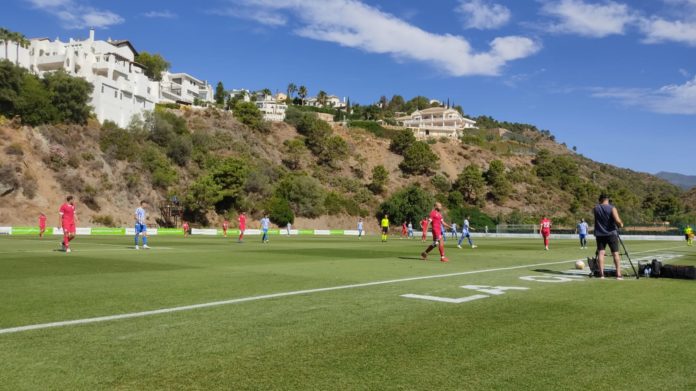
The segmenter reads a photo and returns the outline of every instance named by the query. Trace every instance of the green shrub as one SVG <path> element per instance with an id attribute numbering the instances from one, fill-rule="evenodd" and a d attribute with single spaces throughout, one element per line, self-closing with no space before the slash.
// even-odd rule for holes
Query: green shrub
<path id="1" fill-rule="evenodd" d="M 401 190 L 394 194 L 387 200 L 380 205 L 377 211 L 376 216 L 378 220 L 385 214 L 388 214 L 391 222 L 400 224 L 403 221 L 420 221 L 423 217 L 427 216 L 434 203 L 433 197 L 428 193 L 419 187 L 414 186 L 410 186 Z"/>
<path id="2" fill-rule="evenodd" d="M 397 133 L 392 139 L 389 149 L 394 153 L 402 155 L 412 144 L 416 142 L 416 139 L 411 130 L 404 130 Z"/>
<path id="3" fill-rule="evenodd" d="M 304 175 L 293 174 L 286 177 L 279 182 L 275 191 L 276 196 L 287 200 L 296 215 L 305 217 L 314 218 L 320 216 L 324 211 L 324 205 L 325 193 L 319 181 L 315 178 Z"/>
<path id="4" fill-rule="evenodd" d="M 269 216 L 270 220 L 275 224 L 279 226 L 287 226 L 288 223 L 294 223 L 294 214 L 287 200 L 277 197 L 273 197 L 270 201 L 268 206 Z"/>
<path id="5" fill-rule="evenodd" d="M 92 222 L 95 224 L 107 227 L 113 227 L 117 226 L 117 225 L 114 218 L 110 215 L 94 215 L 92 218 Z"/>
<path id="6" fill-rule="evenodd" d="M 22 146 L 18 143 L 12 143 L 5 148 L 5 152 L 9 155 L 22 156 L 24 155 L 24 152 Z"/>
<path id="7" fill-rule="evenodd" d="M 432 152 L 431 148 L 425 143 L 418 141 L 414 143 L 404 151 L 404 159 L 399 166 L 404 173 L 409 174 L 426 174 L 440 166 L 438 162 L 439 158 L 436 154 Z"/>
<path id="8" fill-rule="evenodd" d="M 263 125 L 264 122 L 262 113 L 257 107 L 255 103 L 249 102 L 240 101 L 235 104 L 233 113 L 234 117 L 244 124 L 255 130 L 261 130 L 259 131 L 268 130 Z"/>

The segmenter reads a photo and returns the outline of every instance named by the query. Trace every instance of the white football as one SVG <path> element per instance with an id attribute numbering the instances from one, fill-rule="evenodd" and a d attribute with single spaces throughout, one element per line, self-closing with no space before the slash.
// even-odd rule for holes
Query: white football
<path id="1" fill-rule="evenodd" d="M 575 262 L 575 268 L 579 270 L 583 270 L 585 267 L 585 263 L 581 260 L 579 260 Z"/>

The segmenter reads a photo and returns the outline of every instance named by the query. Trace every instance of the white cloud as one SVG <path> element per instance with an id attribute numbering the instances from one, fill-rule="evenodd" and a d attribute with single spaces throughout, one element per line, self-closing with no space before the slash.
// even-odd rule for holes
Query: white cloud
<path id="1" fill-rule="evenodd" d="M 36 8 L 54 15 L 60 20 L 63 27 L 67 29 L 104 28 L 125 22 L 120 15 L 108 10 L 100 10 L 73 0 L 26 0 Z"/>
<path id="2" fill-rule="evenodd" d="M 548 27 L 548 31 L 560 33 L 572 33 L 584 36 L 599 38 L 624 33 L 627 26 L 637 19 L 627 5 L 611 1 L 607 1 L 600 3 L 588 3 L 581 0 L 562 0 L 558 1 L 544 1 L 541 12 L 558 20 Z"/>
<path id="3" fill-rule="evenodd" d="M 673 114 L 696 115 L 696 77 L 680 85 L 669 85 L 656 89 L 634 88 L 596 88 L 592 95 L 596 97 L 614 99 L 626 105 L 631 106 L 641 107 L 653 112 L 665 114 Z"/>
<path id="4" fill-rule="evenodd" d="M 151 18 L 174 19 L 178 17 L 178 15 L 168 10 L 163 10 L 161 11 L 150 11 L 143 14 L 144 17 Z"/>
<path id="5" fill-rule="evenodd" d="M 461 14 L 465 28 L 474 29 L 493 29 L 501 27 L 509 22 L 511 18 L 511 13 L 509 9 L 502 5 L 488 2 L 487 0 L 460 0 L 460 4 L 455 10 Z"/>
<path id="6" fill-rule="evenodd" d="M 436 34 L 425 31 L 396 17 L 356 0 L 325 0 L 321 2 L 297 0 L 233 0 L 235 6 L 262 12 L 264 17 L 246 15 L 247 18 L 268 24 L 268 16 L 273 16 L 270 21 L 293 21 L 294 32 L 300 36 L 316 40 L 330 42 L 372 53 L 387 54 L 402 60 L 413 60 L 427 63 L 453 76 L 482 75 L 498 75 L 507 62 L 531 56 L 540 50 L 540 44 L 529 38 L 517 36 L 499 37 L 492 40 L 487 51 L 476 52 L 464 37 L 448 34 Z M 292 19 L 285 16 L 286 12 L 292 14 Z"/>
<path id="7" fill-rule="evenodd" d="M 671 21 L 660 18 L 654 17 L 650 19 L 643 19 L 639 25 L 645 36 L 644 42 L 649 43 L 659 43 L 667 41 L 682 43 L 692 46 L 696 46 L 696 23 L 676 20 Z"/>

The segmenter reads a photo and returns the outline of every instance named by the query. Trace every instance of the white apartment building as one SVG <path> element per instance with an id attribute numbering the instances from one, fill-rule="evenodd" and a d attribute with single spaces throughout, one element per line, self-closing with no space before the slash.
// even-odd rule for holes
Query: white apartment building
<path id="1" fill-rule="evenodd" d="M 158 102 L 169 103 L 180 103 L 190 105 L 197 101 L 208 103 L 213 102 L 213 87 L 205 81 L 200 80 L 186 73 L 177 73 L 163 72 L 161 82 L 157 83 L 158 93 Z"/>
<path id="2" fill-rule="evenodd" d="M 46 73 L 62 69 L 70 75 L 83 78 L 94 86 L 90 103 L 98 120 L 102 122 L 110 120 L 122 127 L 127 127 L 133 117 L 154 109 L 156 103 L 169 100 L 160 97 L 161 92 L 166 89 L 167 84 L 154 82 L 146 76 L 144 66 L 135 62 L 137 51 L 128 40 L 96 40 L 94 30 L 90 30 L 88 39 L 82 40 L 70 39 L 67 43 L 57 39 L 52 41 L 47 38 L 31 39 L 28 48 L 17 48 L 16 43 L 10 42 L 6 54 L 4 47 L 0 46 L 0 59 L 7 59 L 41 77 Z M 183 82 L 183 74 L 166 74 L 172 76 L 171 81 L 176 81 L 180 78 L 186 87 L 181 90 L 187 99 L 182 99 L 182 103 L 193 103 L 193 98 L 189 98 L 189 90 L 193 90 L 201 100 L 212 101 L 212 87 L 205 89 L 200 87 L 200 80 L 190 77 L 199 83 L 195 88 Z"/>
<path id="3" fill-rule="evenodd" d="M 414 131 L 414 134 L 418 139 L 446 137 L 456 139 L 461 137 L 465 129 L 471 129 L 476 128 L 476 122 L 464 117 L 456 110 L 444 107 L 435 107 L 422 110 L 417 110 L 410 115 L 397 118 L 397 121 L 405 127 Z"/>
<path id="4" fill-rule="evenodd" d="M 347 106 L 345 97 L 342 101 L 338 96 L 332 95 L 328 95 L 325 100 L 325 104 L 323 106 L 316 97 L 313 97 L 306 99 L 304 104 L 305 106 L 320 107 L 334 108 L 341 109 L 345 108 Z"/>
<path id="5" fill-rule="evenodd" d="M 284 121 L 286 113 L 287 105 L 283 103 L 281 103 L 271 96 L 266 96 L 262 99 L 257 99 L 255 103 L 258 109 L 262 112 L 264 120 L 268 121 L 279 122 Z"/>

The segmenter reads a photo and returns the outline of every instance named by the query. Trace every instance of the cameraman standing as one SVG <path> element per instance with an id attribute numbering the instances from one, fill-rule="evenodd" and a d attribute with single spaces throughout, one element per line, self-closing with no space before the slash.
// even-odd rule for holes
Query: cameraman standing
<path id="1" fill-rule="evenodd" d="M 593 211 L 595 220 L 594 233 L 596 238 L 597 246 L 598 260 L 600 272 L 600 278 L 604 279 L 604 270 L 605 250 L 607 245 L 609 245 L 613 257 L 616 270 L 616 276 L 617 280 L 622 280 L 620 264 L 621 260 L 619 249 L 619 244 L 618 229 L 624 226 L 616 208 L 610 204 L 608 195 L 602 194 L 599 198 L 599 204 L 595 206 Z"/>

